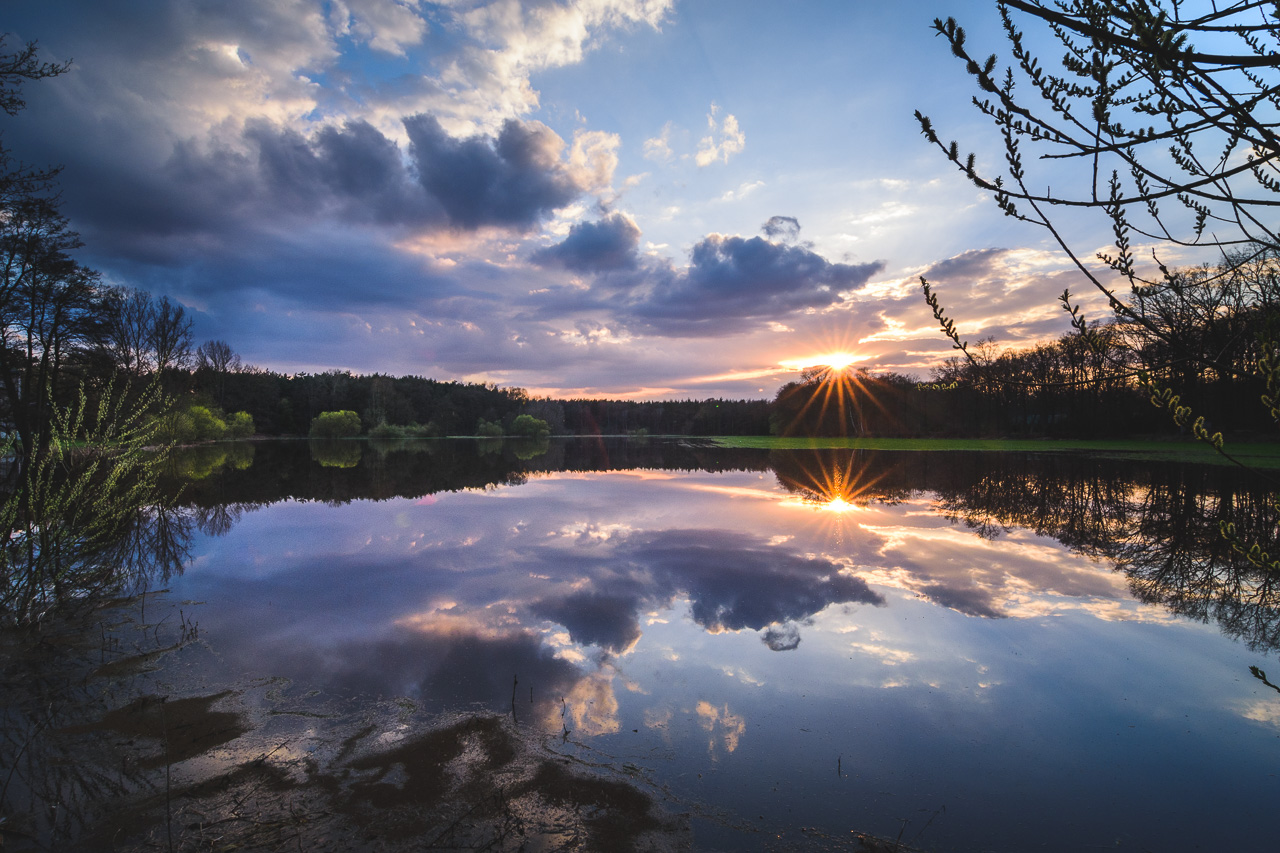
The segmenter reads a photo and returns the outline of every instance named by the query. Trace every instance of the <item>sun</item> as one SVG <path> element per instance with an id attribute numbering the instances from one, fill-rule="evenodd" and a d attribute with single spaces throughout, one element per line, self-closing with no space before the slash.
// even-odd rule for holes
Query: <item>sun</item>
<path id="1" fill-rule="evenodd" d="M 836 371 L 842 371 L 855 364 L 869 359 L 871 355 L 862 355 L 845 351 L 834 351 L 802 358 L 782 360 L 779 365 L 789 368 L 801 370 L 812 367 L 827 367 Z"/>

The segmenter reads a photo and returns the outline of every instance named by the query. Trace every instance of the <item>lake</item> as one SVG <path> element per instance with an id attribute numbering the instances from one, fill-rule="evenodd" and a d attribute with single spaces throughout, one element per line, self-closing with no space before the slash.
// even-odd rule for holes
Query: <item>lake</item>
<path id="1" fill-rule="evenodd" d="M 1274 807 L 1280 800 L 1280 579 L 1252 566 L 1219 534 L 1219 520 L 1233 521 L 1242 543 L 1274 541 L 1278 515 L 1265 484 L 1232 469 L 1053 454 L 729 450 L 678 441 L 578 440 L 524 443 L 464 441 L 215 444 L 174 455 L 165 483 L 170 505 L 142 512 L 126 549 L 130 589 L 3 635 L 3 838 L 10 849 L 895 849 L 940 851 L 1275 850 Z"/>

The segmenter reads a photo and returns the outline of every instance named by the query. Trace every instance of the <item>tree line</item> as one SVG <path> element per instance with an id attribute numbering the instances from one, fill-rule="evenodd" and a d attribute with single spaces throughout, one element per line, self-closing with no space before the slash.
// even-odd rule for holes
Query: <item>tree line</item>
<path id="1" fill-rule="evenodd" d="M 963 356 L 949 358 L 931 372 L 928 382 L 900 374 L 809 368 L 798 382 L 785 384 L 773 401 L 772 430 L 780 435 L 989 436 L 1105 437 L 1191 433 L 1190 424 L 1178 421 L 1153 402 L 1152 387 L 1177 389 L 1179 404 L 1205 415 L 1205 429 L 1245 435 L 1274 431 L 1275 411 L 1262 400 L 1269 392 L 1266 364 L 1280 330 L 1280 251 L 1260 245 L 1226 253 L 1218 263 L 1166 270 L 1161 279 L 1133 286 L 1130 301 L 1135 318 L 1123 313 L 1106 322 L 1083 324 L 1056 339 L 1021 348 L 1000 348 L 993 338 L 967 345 Z"/>

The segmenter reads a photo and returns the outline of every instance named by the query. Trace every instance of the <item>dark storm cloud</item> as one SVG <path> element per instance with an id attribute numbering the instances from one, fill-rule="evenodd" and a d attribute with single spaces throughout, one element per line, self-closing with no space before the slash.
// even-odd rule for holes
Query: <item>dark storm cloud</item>
<path id="1" fill-rule="evenodd" d="M 801 228 L 797 218 L 786 216 L 772 216 L 761 228 L 762 232 L 771 240 L 779 240 L 783 242 L 793 242 L 798 238 Z"/>
<path id="2" fill-rule="evenodd" d="M 583 190 L 559 157 L 564 141 L 542 123 L 507 120 L 496 140 L 480 136 L 458 139 L 448 135 L 434 116 L 419 115 L 406 118 L 403 122 L 410 139 L 410 154 L 423 187 L 441 204 L 453 226 L 471 229 L 492 225 L 528 229 L 537 223 L 543 216 L 572 202 Z"/>
<path id="3" fill-rule="evenodd" d="M 573 641 L 586 645 L 594 645 L 616 652 L 625 650 L 641 636 L 637 613 L 640 607 L 639 599 L 587 592 L 572 595 L 564 599 L 536 602 L 530 608 L 534 615 L 559 623 L 568 630 Z"/>
<path id="4" fill-rule="evenodd" d="M 777 623 L 794 622 L 812 616 L 833 603 L 863 603 L 883 606 L 885 599 L 860 579 L 840 572 L 840 567 L 832 561 L 791 553 L 741 533 L 711 530 L 677 530 L 635 535 L 628 540 L 628 558 L 644 565 L 658 582 L 691 597 L 693 619 L 708 629 L 761 630 Z"/>
<path id="5" fill-rule="evenodd" d="M 574 641 L 613 651 L 626 650 L 640 635 L 639 617 L 644 611 L 667 608 L 678 598 L 690 599 L 693 619 L 708 630 L 764 630 L 763 641 L 776 650 L 794 649 L 800 641 L 796 625 L 835 603 L 859 603 L 883 606 L 886 600 L 860 579 L 841 572 L 840 566 L 828 560 L 802 555 L 768 543 L 758 537 L 732 531 L 691 529 L 639 532 L 611 540 L 605 551 L 578 565 L 566 564 L 563 551 L 557 548 L 538 555 L 537 574 L 562 575 L 590 585 L 561 597 L 544 598 L 527 606 L 531 615 L 563 625 Z"/>
<path id="6" fill-rule="evenodd" d="M 299 133 L 257 120 L 246 125 L 245 138 L 256 148 L 259 185 L 264 205 L 275 204 L 285 211 L 303 211 L 310 215 L 327 209 L 348 220 L 417 225 L 444 221 L 443 208 L 423 192 L 406 169 L 397 146 L 365 121 L 351 121 L 340 127 L 325 127 L 309 139 Z"/>
<path id="7" fill-rule="evenodd" d="M 586 222 L 573 225 L 568 236 L 563 242 L 534 253 L 532 260 L 542 266 L 558 265 L 575 272 L 602 272 L 621 269 L 634 269 L 638 264 L 637 249 L 641 232 L 630 218 L 621 214 L 614 214 L 596 222 Z"/>
<path id="8" fill-rule="evenodd" d="M 518 630 L 502 636 L 482 636 L 467 632 L 439 632 L 394 628 L 386 636 L 370 641 L 348 641 L 320 650 L 304 637 L 293 643 L 278 636 L 271 649 L 246 653 L 278 675 L 318 683 L 333 693 L 413 697 L 430 710 L 477 705 L 498 709 L 510 700 L 513 672 L 518 674 L 522 683 L 537 684 L 546 695 L 567 694 L 583 675 L 576 666 L 556 657 L 537 634 Z"/>
<path id="9" fill-rule="evenodd" d="M 781 319 L 796 312 L 830 306 L 842 300 L 842 292 L 862 286 L 885 265 L 879 262 L 852 265 L 831 262 L 805 247 L 782 245 L 757 237 L 710 235 L 694 246 L 687 271 L 656 264 L 638 273 L 632 285 L 632 297 L 625 311 L 630 324 L 646 332 L 672 336 L 724 335 L 740 331 L 752 324 Z"/>

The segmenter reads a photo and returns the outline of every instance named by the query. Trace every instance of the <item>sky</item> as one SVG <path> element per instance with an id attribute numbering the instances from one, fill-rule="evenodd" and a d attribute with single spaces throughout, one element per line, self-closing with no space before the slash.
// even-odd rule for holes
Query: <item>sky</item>
<path id="1" fill-rule="evenodd" d="M 1001 148 L 970 103 L 972 87 L 931 21 L 955 14 L 980 52 L 1002 50 L 1001 32 L 990 4 L 705 0 L 134 0 L 7 0 L 0 25 L 12 45 L 36 39 L 45 60 L 73 62 L 67 74 L 26 86 L 27 110 L 2 123 L 4 144 L 25 164 L 60 164 L 63 208 L 85 243 L 78 256 L 107 282 L 177 299 L 192 315 L 195 340 L 224 339 L 247 363 L 287 373 L 339 370 L 497 383 L 556 397 L 767 398 L 825 353 L 845 352 L 867 369 L 929 376 L 930 368 L 952 353 L 920 296 L 919 275 L 936 284 L 964 336 L 1019 347 L 1069 330 L 1055 295 L 1086 288 L 1041 231 L 1009 219 L 920 136 L 914 110 L 997 166 Z M 1086 241 L 1107 239 L 1080 225 Z"/>

